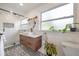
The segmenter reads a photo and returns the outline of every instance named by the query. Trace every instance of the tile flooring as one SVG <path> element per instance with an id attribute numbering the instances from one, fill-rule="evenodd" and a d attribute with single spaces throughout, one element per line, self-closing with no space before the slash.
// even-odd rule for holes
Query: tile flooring
<path id="1" fill-rule="evenodd" d="M 18 46 L 15 46 L 5 49 L 5 56 L 44 56 L 44 54 L 39 51 L 35 52 L 29 48 L 27 48 L 21 45 L 16 45 Z"/>

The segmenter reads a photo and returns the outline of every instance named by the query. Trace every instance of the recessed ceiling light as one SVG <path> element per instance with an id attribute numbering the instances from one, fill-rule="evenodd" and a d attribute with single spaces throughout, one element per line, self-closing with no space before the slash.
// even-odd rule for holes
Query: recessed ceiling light
<path id="1" fill-rule="evenodd" d="M 9 11 L 12 13 L 13 13 L 13 11 Z"/>
<path id="2" fill-rule="evenodd" d="M 18 4 L 21 6 L 23 6 L 23 3 Z"/>

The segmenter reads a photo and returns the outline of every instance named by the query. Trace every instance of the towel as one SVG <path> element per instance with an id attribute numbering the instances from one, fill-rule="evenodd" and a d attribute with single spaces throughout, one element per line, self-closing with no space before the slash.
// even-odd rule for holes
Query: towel
<path id="1" fill-rule="evenodd" d="M 1 35 L 0 42 L 0 56 L 4 56 L 4 41 L 6 41 L 5 35 Z"/>
<path id="2" fill-rule="evenodd" d="M 5 35 L 2 35 L 1 38 L 5 43 L 6 39 Z"/>

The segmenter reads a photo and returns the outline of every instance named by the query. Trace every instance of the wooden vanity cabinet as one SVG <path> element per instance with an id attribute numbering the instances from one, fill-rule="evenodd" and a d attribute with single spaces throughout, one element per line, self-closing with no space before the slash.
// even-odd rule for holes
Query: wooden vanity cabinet
<path id="1" fill-rule="evenodd" d="M 20 36 L 20 44 L 24 45 L 23 46 L 31 48 L 33 51 L 37 51 L 41 46 L 42 42 L 42 36 L 37 37 L 35 38 L 27 36 L 21 35 Z"/>

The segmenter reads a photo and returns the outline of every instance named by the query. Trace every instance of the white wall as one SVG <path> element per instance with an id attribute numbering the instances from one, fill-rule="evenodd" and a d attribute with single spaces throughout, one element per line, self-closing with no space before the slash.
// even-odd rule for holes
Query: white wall
<path id="1" fill-rule="evenodd" d="M 20 21 L 20 17 L 13 15 L 9 13 L 4 12 L 3 14 L 0 14 L 0 32 L 1 32 L 3 28 L 3 24 L 4 22 L 7 23 L 14 23 L 14 28 L 6 28 L 4 34 L 6 38 L 6 42 L 4 43 L 5 45 L 5 47 L 7 47 L 14 43 L 15 42 L 17 42 L 19 38 L 18 36 L 18 32 L 20 24 L 19 21 Z"/>

